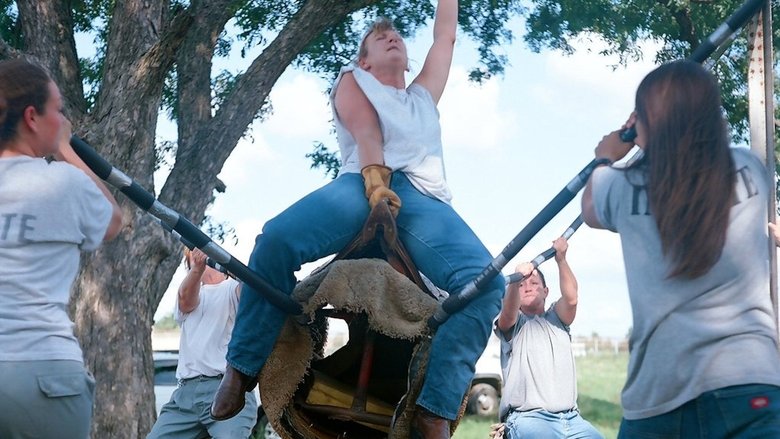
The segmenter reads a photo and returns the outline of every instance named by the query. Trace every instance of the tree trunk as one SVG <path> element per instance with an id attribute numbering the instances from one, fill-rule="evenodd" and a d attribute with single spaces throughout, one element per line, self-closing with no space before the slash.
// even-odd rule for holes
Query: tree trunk
<path id="1" fill-rule="evenodd" d="M 71 1 L 17 0 L 17 4 L 24 47 L 21 51 L 0 38 L 0 58 L 29 57 L 47 67 L 62 91 L 68 116 L 74 121 L 74 132 L 94 146 L 100 154 L 150 192 L 154 192 L 155 148 L 156 124 L 166 75 L 177 62 L 180 80 L 177 106 L 180 126 L 175 165 L 160 193 L 160 200 L 196 223 L 200 223 L 211 200 L 223 164 L 262 107 L 276 81 L 298 54 L 318 35 L 353 12 L 380 0 L 306 0 L 241 78 L 215 114 L 211 107 L 211 62 L 217 37 L 243 0 L 191 0 L 186 7 L 170 8 L 170 1 L 116 0 L 111 10 L 101 82 L 94 108 L 87 109 L 75 46 Z M 92 431 L 93 439 L 144 438 L 154 422 L 153 367 L 150 336 L 154 313 L 181 259 L 181 246 L 150 217 L 120 193 L 115 194 L 123 212 L 123 229 L 118 237 L 95 252 L 83 255 L 80 275 L 73 287 L 70 311 L 76 325 L 75 332 L 84 351 L 86 367 L 95 375 L 97 381 Z M 198 190 L 190 190 L 192 181 L 201 182 Z"/>

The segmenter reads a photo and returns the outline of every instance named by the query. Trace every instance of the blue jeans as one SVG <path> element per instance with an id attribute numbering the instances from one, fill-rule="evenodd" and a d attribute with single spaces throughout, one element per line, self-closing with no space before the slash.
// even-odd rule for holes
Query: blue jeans
<path id="1" fill-rule="evenodd" d="M 272 285 L 290 295 L 296 283 L 294 273 L 304 264 L 337 252 L 347 245 L 361 229 L 369 212 L 362 175 L 348 172 L 301 199 L 266 224 L 257 239 L 248 266 Z M 418 269 L 438 287 L 456 294 L 489 264 L 492 257 L 473 232 L 449 205 L 419 192 L 401 172 L 394 172 L 390 188 L 402 199 L 402 206 L 396 219 L 399 237 Z M 504 290 L 504 279 L 500 275 L 490 283 L 490 289 L 441 325 L 434 336 L 424 385 L 416 403 L 443 418 L 455 419 L 475 371 L 474 365 L 486 346 L 494 317 L 498 314 Z M 227 362 L 237 370 L 248 375 L 256 375 L 267 360 L 287 316 L 245 284 L 228 350 Z"/>
<path id="2" fill-rule="evenodd" d="M 605 438 L 592 425 L 581 416 L 578 410 L 573 410 L 566 412 L 554 413 L 543 410 L 522 412 L 512 412 L 507 416 L 505 438 L 510 439 L 520 439 L 524 438 L 537 439 L 547 438 L 552 439 L 601 439 Z"/>
<path id="3" fill-rule="evenodd" d="M 618 439 L 645 439 L 734 438 L 780 438 L 780 387 L 760 384 L 751 384 L 728 387 L 706 392 L 670 412 L 649 418 L 634 420 L 622 419 Z"/>

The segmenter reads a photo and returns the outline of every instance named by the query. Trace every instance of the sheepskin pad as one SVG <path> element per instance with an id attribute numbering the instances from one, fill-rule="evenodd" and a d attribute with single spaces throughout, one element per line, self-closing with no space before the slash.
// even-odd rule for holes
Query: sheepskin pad
<path id="1" fill-rule="evenodd" d="M 328 304 L 334 309 L 365 317 L 368 326 L 373 332 L 393 339 L 406 340 L 415 344 L 415 375 L 421 376 L 411 378 L 408 399 L 414 401 L 421 384 L 429 342 L 427 321 L 437 307 L 437 301 L 423 292 L 410 280 L 392 268 L 386 261 L 378 259 L 353 259 L 336 261 L 309 276 L 296 286 L 292 297 L 301 304 L 310 323 L 302 325 L 299 317 L 290 316 L 287 320 L 273 350 L 260 375 L 260 389 L 262 404 L 270 422 L 281 436 L 287 438 L 314 438 L 317 433 L 309 432 L 295 412 L 293 396 L 301 383 L 312 374 L 310 370 L 312 362 L 322 358 L 327 336 L 327 319 L 314 313 Z M 392 437 L 408 437 L 409 409 L 398 414 Z M 398 426 L 400 420 L 404 425 Z"/>

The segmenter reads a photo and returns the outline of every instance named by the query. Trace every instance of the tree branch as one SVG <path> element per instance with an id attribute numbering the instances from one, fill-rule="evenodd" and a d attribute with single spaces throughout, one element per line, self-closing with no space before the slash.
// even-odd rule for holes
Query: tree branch
<path id="1" fill-rule="evenodd" d="M 142 94 L 158 93 L 167 73 L 172 66 L 179 50 L 194 22 L 193 11 L 187 7 L 174 16 L 161 38 L 137 61 L 130 84 L 136 87 L 147 90 Z"/>
<path id="2" fill-rule="evenodd" d="M 186 149 L 188 145 L 192 145 L 197 131 L 211 120 L 211 105 L 212 95 L 211 78 L 214 52 L 217 40 L 225 25 L 232 15 L 230 5 L 233 0 L 217 0 L 208 4 L 198 4 L 198 9 L 194 11 L 195 21 L 180 49 L 177 56 L 177 70 L 178 146 Z"/>
<path id="3" fill-rule="evenodd" d="M 130 148 L 112 148 L 99 151 L 110 161 L 130 174 L 136 176 L 137 182 L 152 192 L 154 170 L 156 161 L 154 137 L 159 107 L 165 76 L 174 62 L 176 53 L 193 22 L 193 14 L 190 8 L 181 9 L 167 24 L 163 21 L 168 14 L 168 1 L 150 2 L 143 0 L 128 0 L 123 2 L 117 2 L 109 32 L 102 83 L 93 115 L 96 124 L 94 136 L 98 137 L 98 147 L 102 139 L 124 139 L 134 146 Z"/>
<path id="4" fill-rule="evenodd" d="M 37 0 L 18 0 L 17 3 L 26 53 L 46 67 L 59 87 L 64 98 L 67 114 L 76 119 L 82 118 L 86 111 L 86 101 L 84 95 L 73 30 L 74 24 L 69 2 L 44 2 Z"/>
<path id="5" fill-rule="evenodd" d="M 267 98 L 273 86 L 287 67 L 304 48 L 327 28 L 343 20 L 350 13 L 379 1 L 375 0 L 311 0 L 303 3 L 302 7 L 285 25 L 277 36 L 253 62 L 237 83 L 231 94 L 208 124 L 201 127 L 193 138 L 198 140 L 190 144 L 180 144 L 177 153 L 176 164 L 160 193 L 160 200 L 175 209 L 184 206 L 192 209 L 182 214 L 201 217 L 211 197 L 211 192 L 199 194 L 184 189 L 193 181 L 200 181 L 205 188 L 213 187 L 214 179 Z M 198 199 L 185 200 L 182 195 L 186 193 Z"/>
<path id="6" fill-rule="evenodd" d="M 150 2 L 143 0 L 126 0 L 116 2 L 109 28 L 106 45 L 106 54 L 103 66 L 103 76 L 94 112 L 97 123 L 110 118 L 110 114 L 125 112 L 131 105 L 130 100 L 138 100 L 137 90 L 132 87 L 139 85 L 140 60 L 161 40 L 159 33 L 163 26 L 163 19 L 168 8 L 169 1 Z M 129 115 L 122 115 L 130 118 L 129 123 L 139 122 L 138 117 Z M 152 85 L 147 83 L 143 88 L 147 92 Z"/>

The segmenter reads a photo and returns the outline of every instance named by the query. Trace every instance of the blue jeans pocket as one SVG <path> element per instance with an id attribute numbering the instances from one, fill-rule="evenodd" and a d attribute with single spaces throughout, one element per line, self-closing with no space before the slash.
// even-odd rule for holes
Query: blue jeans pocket
<path id="1" fill-rule="evenodd" d="M 94 388 L 94 380 L 86 372 L 73 372 L 71 373 L 64 373 L 52 375 L 42 375 L 37 377 L 38 385 L 41 392 L 49 398 L 53 398 L 75 396 L 87 393 L 91 394 Z"/>
<path id="2" fill-rule="evenodd" d="M 780 437 L 780 387 L 768 385 L 754 384 L 729 387 L 713 391 L 712 396 L 715 400 L 726 428 L 728 437 L 733 437 L 741 432 L 756 432 L 759 428 L 763 432 L 777 435 L 771 437 Z"/>

